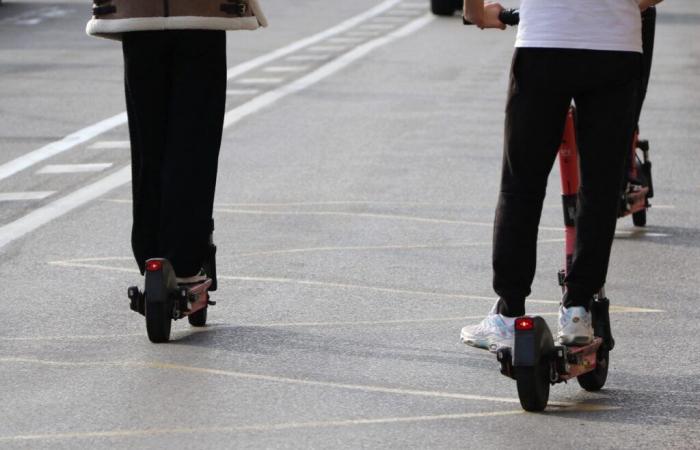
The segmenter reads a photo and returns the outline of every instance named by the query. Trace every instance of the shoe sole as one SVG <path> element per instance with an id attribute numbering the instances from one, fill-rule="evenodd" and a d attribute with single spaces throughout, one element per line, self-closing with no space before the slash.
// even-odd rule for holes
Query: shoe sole
<path id="1" fill-rule="evenodd" d="M 566 345 L 585 345 L 589 344 L 593 341 L 593 337 L 583 336 L 567 337 L 563 336 L 559 336 L 558 339 L 561 344 Z"/>

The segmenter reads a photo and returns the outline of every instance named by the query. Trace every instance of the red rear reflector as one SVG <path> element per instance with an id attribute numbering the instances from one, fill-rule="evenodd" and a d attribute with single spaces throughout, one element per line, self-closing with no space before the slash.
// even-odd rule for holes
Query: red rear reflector
<path id="1" fill-rule="evenodd" d="M 146 266 L 146 270 L 151 272 L 158 271 L 162 269 L 162 262 L 157 260 L 153 261 L 151 261 L 147 262 Z"/>
<path id="2" fill-rule="evenodd" d="M 515 329 L 518 330 L 524 331 L 528 330 L 532 330 L 534 327 L 534 322 L 533 318 L 529 317 L 524 317 L 520 318 L 515 319 Z"/>

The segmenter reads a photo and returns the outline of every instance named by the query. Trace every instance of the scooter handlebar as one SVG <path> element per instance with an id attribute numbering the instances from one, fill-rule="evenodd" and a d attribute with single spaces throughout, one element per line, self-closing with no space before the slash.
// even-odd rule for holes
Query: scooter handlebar
<path id="1" fill-rule="evenodd" d="M 504 25 L 514 26 L 519 24 L 519 9 L 503 9 L 499 14 L 499 19 Z M 473 25 L 473 22 L 468 21 L 463 15 L 463 25 Z"/>

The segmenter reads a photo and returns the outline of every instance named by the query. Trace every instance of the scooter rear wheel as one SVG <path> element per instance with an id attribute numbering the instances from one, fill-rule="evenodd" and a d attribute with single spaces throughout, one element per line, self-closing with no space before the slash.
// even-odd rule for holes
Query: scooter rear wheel
<path id="1" fill-rule="evenodd" d="M 601 347 L 596 354 L 596 368 L 592 371 L 584 374 L 577 377 L 577 380 L 580 386 L 587 391 L 599 391 L 605 385 L 607 378 L 609 363 L 609 350 Z"/>
<path id="2" fill-rule="evenodd" d="M 514 369 L 518 394 L 522 408 L 527 411 L 534 412 L 542 411 L 546 408 L 548 401 L 550 388 L 549 371 L 549 365 L 544 361 L 539 361 L 538 364 L 532 367 L 515 367 Z"/>
<path id="3" fill-rule="evenodd" d="M 171 326 L 172 312 L 169 306 L 168 302 L 148 302 L 148 298 L 146 298 L 145 311 L 147 333 L 151 342 L 156 343 L 164 343 L 169 341 Z"/>

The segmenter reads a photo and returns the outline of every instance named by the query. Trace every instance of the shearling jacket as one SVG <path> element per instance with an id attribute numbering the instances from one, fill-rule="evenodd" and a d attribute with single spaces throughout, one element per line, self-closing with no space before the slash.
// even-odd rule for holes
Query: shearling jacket
<path id="1" fill-rule="evenodd" d="M 267 26 L 267 22 L 257 0 L 93 0 L 93 18 L 87 23 L 86 31 L 89 35 L 121 40 L 122 32 L 156 30 L 200 29 L 207 30 L 252 30 L 262 26 Z"/>

